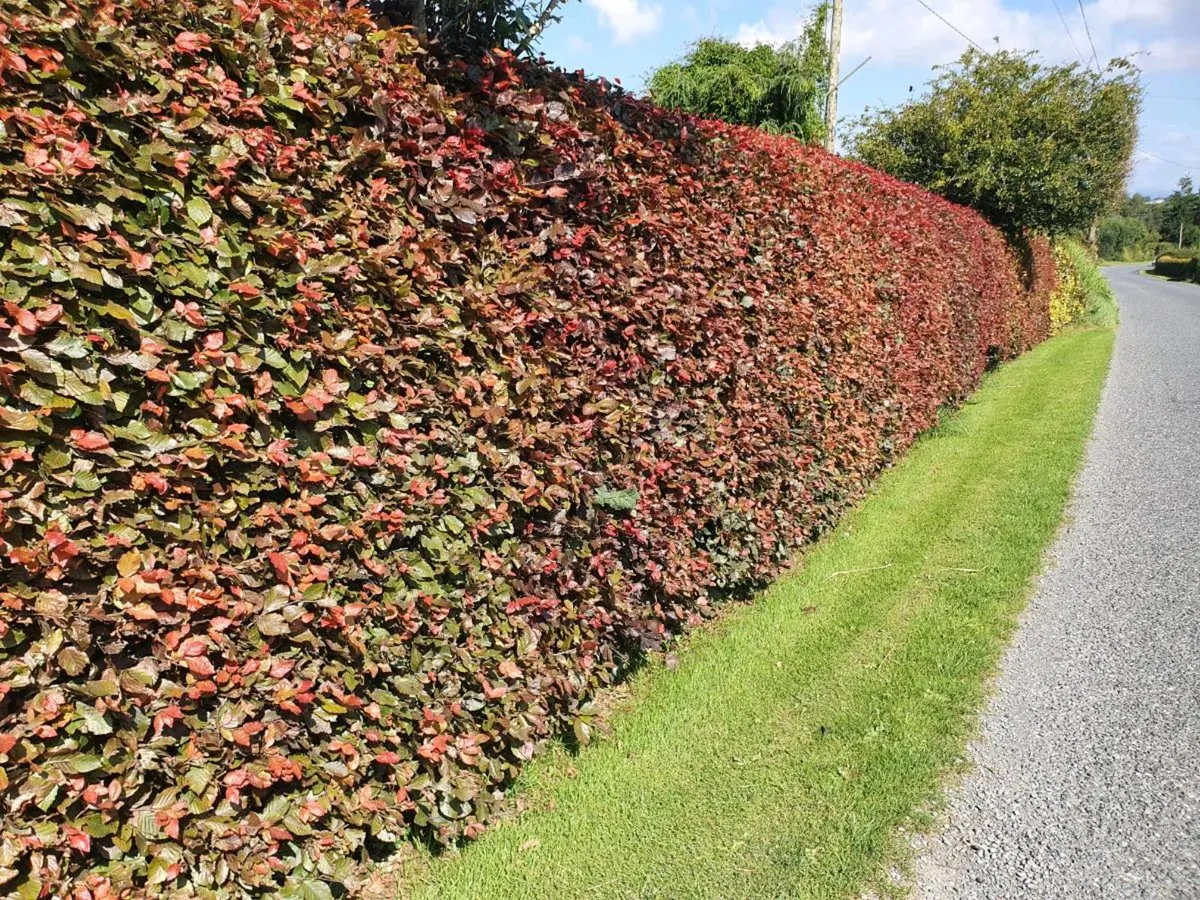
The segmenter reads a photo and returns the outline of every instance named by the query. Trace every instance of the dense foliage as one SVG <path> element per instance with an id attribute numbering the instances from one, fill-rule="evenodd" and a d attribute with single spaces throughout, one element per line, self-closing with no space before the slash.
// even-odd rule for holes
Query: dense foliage
<path id="1" fill-rule="evenodd" d="M 1200 194 L 1195 191 L 1192 179 L 1186 176 L 1180 179 L 1176 190 L 1159 205 L 1159 235 L 1162 241 L 1178 246 L 1182 242 L 1183 247 L 1192 247 L 1200 245 Z"/>
<path id="2" fill-rule="evenodd" d="M 353 860 L 413 835 L 443 843 L 477 833 L 539 741 L 562 731 L 587 739 L 591 696 L 646 650 L 769 579 L 939 415 L 975 387 L 988 361 L 1014 355 L 1046 335 L 1053 270 L 1045 242 L 1034 241 L 1029 290 L 1003 237 L 975 214 L 866 168 L 752 129 L 700 122 L 501 56 L 479 66 L 443 65 L 418 51 L 410 33 L 379 30 L 357 7 L 339 14 L 314 0 L 0 0 L 0 832 L 0 890 L 20 897 L 125 894 L 323 897 L 353 877 Z"/>
<path id="3" fill-rule="evenodd" d="M 1038 61 L 1033 55 L 1000 51 L 990 55 L 971 49 L 930 83 L 927 96 L 896 109 L 870 112 L 859 121 L 853 141 L 853 154 L 868 164 L 977 209 L 1001 229 L 1014 236 L 1028 229 L 1048 233 L 1084 232 L 1120 202 L 1131 165 L 1142 93 L 1136 69 L 1119 59 L 1101 74 L 1077 65 L 1053 66 Z"/>
<path id="4" fill-rule="evenodd" d="M 1097 231 L 1098 252 L 1103 259 L 1118 261 L 1133 261 L 1147 258 L 1152 254 L 1150 249 L 1158 242 L 1158 235 L 1151 232 L 1143 220 L 1128 216 L 1110 216 L 1101 221 Z"/>
<path id="5" fill-rule="evenodd" d="M 1063 258 L 1069 268 L 1069 277 L 1075 282 L 1082 308 L 1076 315 L 1072 323 L 1109 328 L 1115 328 L 1119 318 L 1116 298 L 1110 283 L 1101 270 L 1094 252 L 1077 239 L 1067 238 L 1056 242 L 1055 249 L 1065 251 Z M 1060 267 L 1060 276 L 1064 272 Z"/>
<path id="6" fill-rule="evenodd" d="M 1053 248 L 1058 284 L 1050 299 L 1049 309 L 1051 333 L 1056 334 L 1069 325 L 1082 320 L 1087 312 L 1088 298 L 1084 275 L 1086 268 L 1093 265 L 1087 257 L 1080 258 L 1078 244 L 1067 239 L 1055 243 Z"/>
<path id="7" fill-rule="evenodd" d="M 439 45 L 441 52 L 462 56 L 474 60 L 496 48 L 527 49 L 549 22 L 557 20 L 557 11 L 564 0 L 368 0 L 367 6 L 373 14 L 390 24 L 412 27 L 422 40 L 432 40 Z M 346 6 L 345 0 L 331 0 L 339 6 Z"/>
<path id="8" fill-rule="evenodd" d="M 736 124 L 753 125 L 772 133 L 786 133 L 812 144 L 820 143 L 824 136 L 823 110 L 828 78 L 828 47 L 826 41 L 827 7 L 824 3 L 813 11 L 801 38 L 777 48 L 762 44 L 751 49 L 727 40 L 711 38 L 698 41 L 681 60 L 656 70 L 648 80 L 649 97 L 662 106 Z"/>
<path id="9" fill-rule="evenodd" d="M 1177 189 L 1165 199 L 1154 201 L 1140 193 L 1127 197 L 1116 214 L 1103 220 L 1098 228 L 1098 240 L 1101 257 L 1105 259 L 1130 261 L 1148 259 L 1171 248 L 1200 246 L 1200 194 L 1196 193 L 1191 178 L 1186 176 L 1180 179 Z"/>
<path id="10" fill-rule="evenodd" d="M 1200 282 L 1200 250 L 1187 248 L 1170 248 L 1159 254 L 1154 261 L 1154 269 L 1155 274 L 1179 280 L 1193 281 Z"/>
<path id="11" fill-rule="evenodd" d="M 1049 310 L 1051 333 L 1057 333 L 1071 323 L 1081 318 L 1084 311 L 1085 298 L 1079 276 L 1075 268 L 1073 259 L 1066 246 L 1060 242 L 1053 249 L 1058 277 L 1058 285 L 1051 297 Z"/>

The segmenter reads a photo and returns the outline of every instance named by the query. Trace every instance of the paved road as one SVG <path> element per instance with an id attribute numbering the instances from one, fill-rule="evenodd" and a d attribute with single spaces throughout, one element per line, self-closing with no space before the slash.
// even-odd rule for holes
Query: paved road
<path id="1" fill-rule="evenodd" d="M 1070 517 L 1002 668 L 972 756 L 977 767 L 951 798 L 945 831 L 929 841 L 917 865 L 915 897 L 925 900 L 1036 900 L 1044 898 L 1200 898 L 1200 286 L 1164 283 L 1141 275 L 1136 266 L 1106 270 L 1120 300 L 1121 322 L 1112 367 Z"/>

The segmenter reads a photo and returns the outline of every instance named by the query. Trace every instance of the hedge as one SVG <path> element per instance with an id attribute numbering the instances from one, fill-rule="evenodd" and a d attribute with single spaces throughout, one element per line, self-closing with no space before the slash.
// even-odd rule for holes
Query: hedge
<path id="1" fill-rule="evenodd" d="M 605 84 L 495 58 L 473 67 L 431 59 L 405 34 L 309 0 L 0 0 L 0 566 L 0 890 L 20 896 L 330 896 L 330 884 L 353 885 L 355 861 L 413 838 L 445 843 L 478 833 L 539 741 L 563 732 L 587 740 L 596 689 L 619 678 L 644 652 L 767 582 L 925 429 L 975 387 L 989 361 L 1013 356 L 1047 335 L 1054 269 L 1047 244 L 1034 239 L 1028 277 L 998 233 L 973 212 L 790 139 L 664 113 Z"/>
<path id="2" fill-rule="evenodd" d="M 1056 334 L 1069 325 L 1082 319 L 1087 312 L 1088 304 L 1088 297 L 1082 274 L 1077 263 L 1076 255 L 1078 248 L 1068 244 L 1068 239 L 1061 239 L 1052 246 L 1057 275 L 1057 286 L 1050 298 L 1049 309 L 1051 333 Z"/>
<path id="3" fill-rule="evenodd" d="M 1154 263 L 1153 270 L 1155 274 L 1180 280 L 1193 280 L 1200 281 L 1200 251 L 1185 249 L 1173 249 L 1168 252 L 1157 256 Z"/>

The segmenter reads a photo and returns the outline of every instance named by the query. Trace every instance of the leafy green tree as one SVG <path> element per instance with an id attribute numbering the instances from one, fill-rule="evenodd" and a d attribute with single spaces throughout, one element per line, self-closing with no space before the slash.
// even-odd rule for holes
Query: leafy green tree
<path id="1" fill-rule="evenodd" d="M 1102 259 L 1118 261 L 1148 258 L 1158 237 L 1158 232 L 1152 232 L 1141 219 L 1128 216 L 1109 216 L 1102 221 L 1098 229 L 1098 251 Z"/>
<path id="2" fill-rule="evenodd" d="M 696 42 L 682 59 L 655 70 L 648 82 L 649 96 L 659 105 L 737 124 L 757 126 L 771 132 L 791 134 L 808 143 L 818 143 L 824 138 L 823 107 L 827 88 L 828 48 L 825 37 L 828 7 L 823 3 L 813 11 L 801 37 L 778 48 L 765 45 L 749 48 L 727 40 L 711 38 Z"/>
<path id="3" fill-rule="evenodd" d="M 1200 239 L 1200 194 L 1195 191 L 1192 179 L 1185 175 L 1179 182 L 1177 189 L 1162 203 L 1161 226 L 1160 231 L 1162 240 L 1173 244 L 1178 242 L 1182 228 L 1184 246 L 1194 246 Z"/>
<path id="4" fill-rule="evenodd" d="M 1150 197 L 1140 193 L 1134 193 L 1126 198 L 1121 205 L 1117 215 L 1123 217 L 1136 219 L 1142 222 L 1153 235 L 1157 236 L 1161 230 L 1163 207 L 1163 203 L 1152 201 Z"/>
<path id="5" fill-rule="evenodd" d="M 526 52 L 546 26 L 558 19 L 558 11 L 565 0 L 367 0 L 372 12 L 393 24 L 412 26 L 423 38 L 435 41 L 449 53 L 468 57 L 477 56 L 497 47 Z"/>
<path id="6" fill-rule="evenodd" d="M 1050 233 L 1084 232 L 1120 202 L 1131 166 L 1142 94 L 1138 70 L 1126 60 L 1115 60 L 1100 74 L 1076 65 L 1060 66 L 1043 63 L 1032 53 L 999 52 L 990 55 L 972 49 L 933 78 L 926 96 L 896 109 L 871 111 L 859 120 L 852 142 L 853 154 L 864 162 L 975 208 L 1010 235 L 1029 229 Z"/>

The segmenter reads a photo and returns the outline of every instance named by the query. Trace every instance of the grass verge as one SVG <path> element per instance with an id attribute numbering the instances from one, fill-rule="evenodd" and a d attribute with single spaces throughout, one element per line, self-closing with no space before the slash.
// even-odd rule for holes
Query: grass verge
<path id="1" fill-rule="evenodd" d="M 613 718 L 614 735 L 574 756 L 559 747 L 531 766 L 517 792 L 526 811 L 455 854 L 407 861 L 400 893 L 416 898 L 498 898 L 840 898 L 856 896 L 904 852 L 898 829 L 917 824 L 940 795 L 939 778 L 960 759 L 990 674 L 1058 527 L 1090 428 L 1111 353 L 1111 329 L 1070 330 L 990 376 L 971 402 L 917 445 L 858 510 L 762 597 L 684 643 L 674 669 L 653 665 L 634 680 L 628 705 Z"/>

